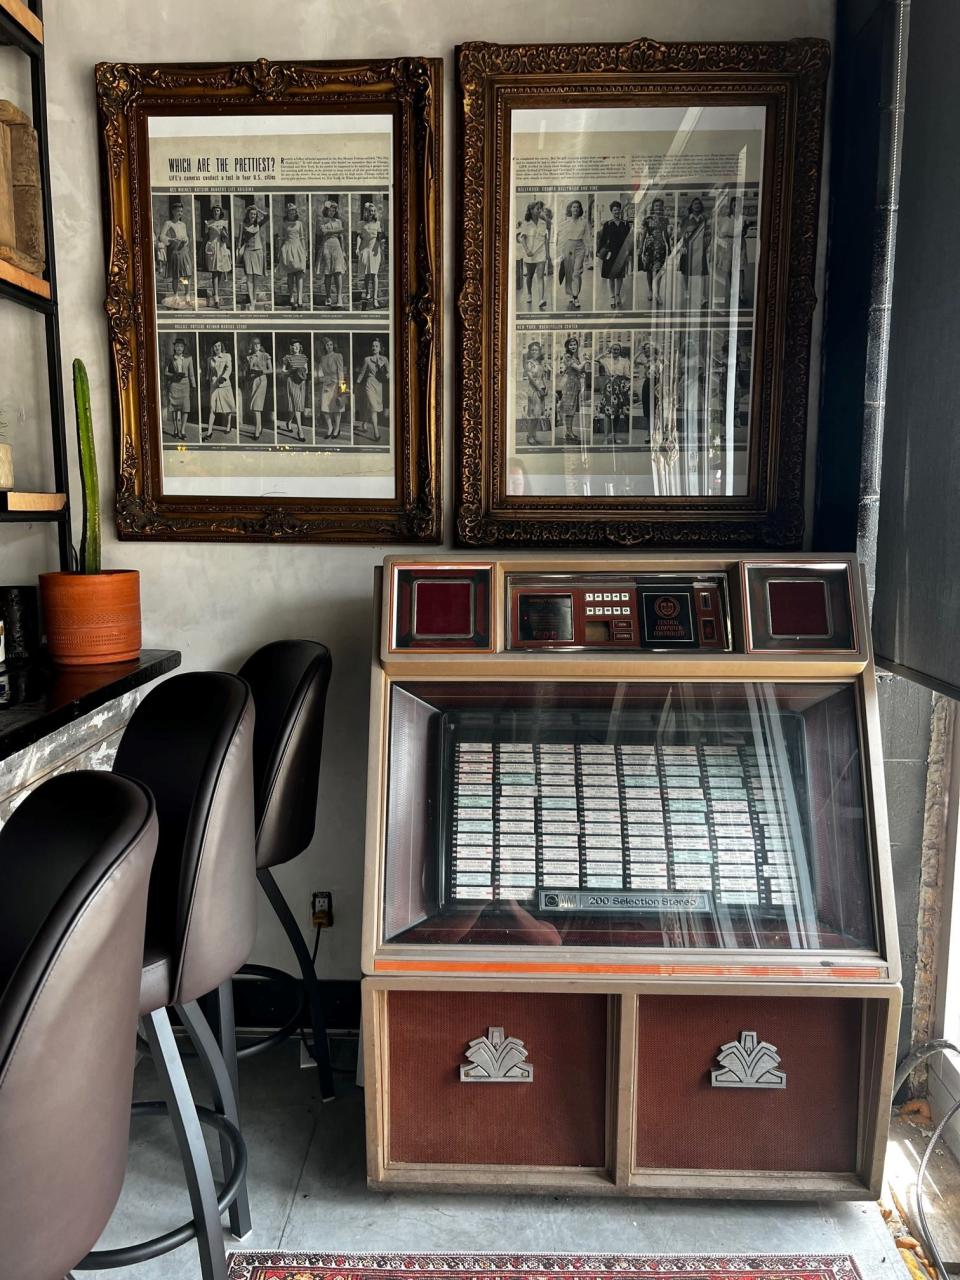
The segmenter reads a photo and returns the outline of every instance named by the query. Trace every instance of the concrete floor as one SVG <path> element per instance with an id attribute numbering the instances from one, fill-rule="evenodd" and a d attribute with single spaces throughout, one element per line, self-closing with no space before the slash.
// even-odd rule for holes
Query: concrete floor
<path id="1" fill-rule="evenodd" d="M 314 1071 L 300 1070 L 297 1046 L 289 1044 L 242 1064 L 241 1088 L 244 1130 L 250 1152 L 250 1192 L 254 1229 L 241 1245 L 229 1238 L 229 1247 L 329 1251 L 602 1251 L 661 1253 L 851 1253 L 865 1280 L 901 1280 L 908 1276 L 875 1204 L 609 1200 L 542 1197 L 375 1193 L 366 1189 L 362 1092 L 344 1075 L 337 1101 L 324 1106 L 319 1102 Z M 166 1121 L 147 1119 L 135 1123 L 127 1180 L 120 1203 L 101 1244 L 113 1246 L 158 1234 L 190 1216 L 174 1141 Z M 84 1276 L 130 1275 L 131 1280 L 198 1280 L 196 1249 L 189 1244 L 174 1253 L 126 1272 L 84 1271 Z M 148 1062 L 138 1068 L 137 1096 L 156 1096 Z"/>

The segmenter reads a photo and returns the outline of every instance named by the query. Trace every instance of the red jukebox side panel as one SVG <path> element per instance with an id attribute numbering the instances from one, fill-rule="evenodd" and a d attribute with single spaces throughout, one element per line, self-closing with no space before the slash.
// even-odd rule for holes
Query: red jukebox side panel
<path id="1" fill-rule="evenodd" d="M 747 608 L 748 652 L 778 651 L 794 653 L 837 652 L 856 652 L 859 643 L 853 605 L 853 585 L 848 564 L 822 564 L 802 562 L 778 564 L 744 562 L 741 568 Z"/>
<path id="2" fill-rule="evenodd" d="M 491 566 L 466 564 L 458 565 L 396 566 L 393 572 L 391 584 L 391 600 L 390 645 L 395 650 L 490 652 L 492 645 Z"/>
<path id="3" fill-rule="evenodd" d="M 638 1063 L 634 1168 L 852 1173 L 858 1168 L 858 1128 L 863 1002 L 852 998 L 673 996 L 642 996 L 638 1002 Z"/>
<path id="4" fill-rule="evenodd" d="M 608 996 L 593 994 L 396 990 L 387 994 L 388 1083 L 388 1163 L 605 1168 L 607 1163 Z"/>

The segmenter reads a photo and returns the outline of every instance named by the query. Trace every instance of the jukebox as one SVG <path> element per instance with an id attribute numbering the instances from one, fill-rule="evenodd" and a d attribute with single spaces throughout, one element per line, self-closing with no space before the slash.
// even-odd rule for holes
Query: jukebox
<path id="1" fill-rule="evenodd" d="M 861 575 L 850 557 L 705 555 L 587 556 L 512 553 L 500 556 L 388 557 L 378 576 L 380 630 L 373 664 L 364 918 L 364 1040 L 369 1178 L 371 1186 L 657 1195 L 868 1198 L 879 1193 L 901 996 L 874 677 Z"/>

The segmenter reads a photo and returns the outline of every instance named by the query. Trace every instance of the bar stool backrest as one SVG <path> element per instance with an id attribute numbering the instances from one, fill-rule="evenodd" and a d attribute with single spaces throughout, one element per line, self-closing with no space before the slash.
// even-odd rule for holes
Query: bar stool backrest
<path id="1" fill-rule="evenodd" d="M 34 790 L 14 812 L 0 833 L 0 1236 L 3 1272 L 25 1280 L 44 1280 L 65 1275 L 95 1244 L 119 1197 L 126 1166 L 148 884 L 157 840 L 156 812 L 148 791 L 137 783 L 102 772 L 79 771 L 54 777 Z"/>
<path id="2" fill-rule="evenodd" d="M 324 645 L 308 640 L 283 640 L 264 645 L 247 660 L 239 674 L 251 687 L 257 711 L 254 752 L 258 868 L 270 868 L 298 856 L 309 845 L 315 830 L 321 750 L 326 699 L 332 671 L 331 655 Z"/>
<path id="3" fill-rule="evenodd" d="M 159 845 L 151 881 L 147 923 L 147 948 L 171 956 L 171 1004 L 188 1002 L 208 993 L 233 974 L 248 957 L 257 931 L 252 758 L 255 707 L 246 681 L 224 672 L 192 672 L 173 676 L 152 689 L 140 703 L 124 730 L 113 771 L 138 779 L 154 793 L 159 822 Z"/>

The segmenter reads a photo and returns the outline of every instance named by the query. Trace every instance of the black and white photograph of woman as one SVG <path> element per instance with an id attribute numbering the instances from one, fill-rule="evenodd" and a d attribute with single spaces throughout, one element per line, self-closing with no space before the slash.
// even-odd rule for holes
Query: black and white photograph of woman
<path id="1" fill-rule="evenodd" d="M 349 199 L 347 195 L 329 194 L 324 197 L 317 195 L 312 196 L 312 210 L 314 222 L 314 267 L 316 279 L 314 286 L 314 306 L 316 310 L 323 306 L 332 310 L 345 310 L 347 303 L 347 279 L 348 265 L 345 249 L 348 242 L 348 217 Z"/>
<path id="2" fill-rule="evenodd" d="M 607 282 L 608 296 L 606 303 L 611 310 L 622 309 L 624 285 L 626 278 L 631 277 L 627 290 L 627 308 L 632 309 L 632 278 L 634 242 L 633 207 L 632 198 L 619 195 L 600 199 L 599 214 L 600 228 L 597 241 L 596 256 L 600 264 L 601 278 Z"/>
<path id="3" fill-rule="evenodd" d="M 584 444 L 583 410 L 589 411 L 592 399 L 592 335 L 588 333 L 583 335 L 561 333 L 556 335 L 556 349 L 555 357 L 558 430 L 557 435 L 558 441 L 567 444 Z"/>
<path id="4" fill-rule="evenodd" d="M 725 444 L 731 442 L 739 448 L 746 446 L 750 412 L 750 398 L 752 379 L 752 333 L 749 327 L 738 329 L 734 346 L 734 357 L 731 363 L 729 332 L 725 327 L 710 331 L 709 388 L 711 432 L 717 434 Z"/>
<path id="5" fill-rule="evenodd" d="M 634 352 L 633 365 L 633 387 L 631 425 L 631 444 L 650 444 L 652 420 L 660 416 L 662 371 L 662 354 L 659 337 L 647 331 L 633 333 Z"/>
<path id="6" fill-rule="evenodd" d="M 677 305 L 682 309 L 698 311 L 709 306 L 709 268 L 712 239 L 713 198 L 706 192 L 679 192 L 678 250 L 678 276 L 681 283 Z"/>
<path id="7" fill-rule="evenodd" d="M 309 415 L 312 422 L 312 397 L 310 393 L 310 361 L 307 353 L 308 347 L 303 338 L 296 337 L 284 340 L 287 348 L 280 362 L 278 382 L 282 389 L 281 400 L 286 406 L 287 419 L 284 425 L 277 423 L 278 432 L 282 429 L 300 443 L 306 443 L 308 438 L 304 428 L 304 416 Z"/>
<path id="8" fill-rule="evenodd" d="M 308 198 L 303 193 L 272 196 L 274 252 L 274 306 L 297 311 L 309 307 L 309 296 L 307 288 L 308 264 Z"/>
<path id="9" fill-rule="evenodd" d="M 273 417 L 273 336 L 269 334 L 250 334 L 245 332 L 238 335 L 240 400 L 239 405 L 240 438 L 264 444 L 274 444 Z M 266 415 L 267 432 L 264 436 L 264 419 Z"/>
<path id="10" fill-rule="evenodd" d="M 737 214 L 740 219 L 740 239 L 741 249 L 739 269 L 739 309 L 752 311 L 755 303 L 759 215 L 759 183 L 745 183 L 740 186 L 735 197 Z"/>
<path id="11" fill-rule="evenodd" d="M 713 293 L 712 304 L 715 309 L 739 308 L 752 306 L 753 288 L 753 267 L 748 262 L 748 238 L 755 225 L 744 216 L 744 202 L 741 194 L 725 192 L 717 195 L 713 232 L 713 243 L 711 257 Z M 746 296 L 749 276 L 749 298 Z"/>
<path id="12" fill-rule="evenodd" d="M 599 391 L 595 405 L 593 434 L 594 444 L 625 444 L 628 440 L 632 365 L 629 333 L 614 333 L 596 335 L 597 349 L 597 384 Z"/>
<path id="13" fill-rule="evenodd" d="M 349 375 L 343 352 L 349 353 L 349 336 L 341 334 L 322 333 L 313 335 L 314 349 L 314 370 L 316 382 L 316 396 L 319 402 L 320 425 L 324 428 L 322 435 L 318 433 L 318 440 L 342 440 L 346 445 L 350 443 L 349 419 L 346 439 L 341 436 L 343 416 L 346 411 L 350 392 Z"/>
<path id="14" fill-rule="evenodd" d="M 671 216 L 674 202 L 672 196 L 668 205 L 664 196 L 656 195 L 643 203 L 637 230 L 637 256 L 639 268 L 645 279 L 645 291 L 641 283 L 641 296 L 637 299 L 636 309 L 659 309 L 672 302 L 664 296 L 664 283 L 665 267 L 674 245 L 673 220 Z"/>
<path id="15" fill-rule="evenodd" d="M 201 402 L 207 425 L 201 427 L 200 442 L 213 439 L 215 428 L 218 436 L 216 443 L 237 443 L 234 421 L 237 411 L 234 381 L 234 335 L 203 332 L 199 335 L 202 372 Z"/>
<path id="16" fill-rule="evenodd" d="M 631 372 L 631 341 L 629 333 L 611 332 L 598 337 L 597 362 L 598 375 L 607 377 L 618 376 L 630 378 Z"/>
<path id="17" fill-rule="evenodd" d="M 194 239 L 193 198 L 187 195 L 186 200 L 178 196 L 156 195 L 152 200 L 155 235 L 154 249 L 157 298 L 158 305 L 171 309 L 193 309 L 195 294 L 193 244 Z"/>
<path id="18" fill-rule="evenodd" d="M 196 374 L 196 334 L 162 334 L 160 340 L 161 372 L 166 412 L 162 435 L 168 435 L 175 441 L 187 441 L 191 415 L 195 414 L 197 385 Z M 199 437 L 198 430 L 190 430 L 189 439 L 195 444 Z M 197 414 L 195 420 L 199 426 Z"/>
<path id="19" fill-rule="evenodd" d="M 354 441 L 358 444 L 388 444 L 387 440 L 382 429 L 390 424 L 390 369 L 387 335 L 370 335 L 353 333 L 352 337 L 354 381 L 356 392 L 354 403 Z"/>
<path id="20" fill-rule="evenodd" d="M 238 274 L 242 273 L 243 285 L 236 279 L 237 310 L 256 310 L 261 303 L 269 311 L 270 270 L 269 215 L 266 205 L 266 197 L 233 196 L 234 224 L 236 228 L 236 266 Z"/>
<path id="21" fill-rule="evenodd" d="M 389 303 L 389 274 L 390 268 L 388 198 L 387 193 L 376 192 L 351 195 L 351 274 L 352 278 L 351 299 L 352 310 L 385 310 Z"/>
<path id="22" fill-rule="evenodd" d="M 535 307 L 540 311 L 546 311 L 549 305 L 547 268 L 551 261 L 551 220 L 548 216 L 548 206 L 543 198 L 535 196 L 527 201 L 517 234 L 517 255 L 522 269 L 518 283 L 519 297 L 518 310 L 532 311 Z"/>
<path id="23" fill-rule="evenodd" d="M 630 378 L 625 376 L 601 375 L 598 379 L 599 394 L 597 398 L 594 421 L 593 440 L 594 445 L 614 445 L 627 444 L 629 437 L 630 390 Z"/>
<path id="24" fill-rule="evenodd" d="M 588 309 L 592 309 L 592 288 L 589 283 L 582 300 L 585 273 L 593 270 L 593 235 L 594 195 L 576 195 L 571 197 L 560 197 L 558 202 L 559 216 L 556 238 L 556 251 L 559 263 L 557 275 L 558 284 L 563 284 L 566 309 L 578 311 L 584 301 Z M 561 300 L 558 295 L 556 309 L 561 310 Z"/>
<path id="25" fill-rule="evenodd" d="M 535 447 L 552 444 L 553 405 L 551 364 L 544 351 L 543 343 L 539 340 L 533 339 L 520 344 L 517 355 L 518 364 L 517 393 L 517 434 L 524 435 L 527 446 Z M 539 432 L 545 432 L 545 438 L 541 440 Z"/>
<path id="26" fill-rule="evenodd" d="M 233 263 L 232 240 L 228 197 L 197 196 L 196 203 L 199 222 L 198 233 L 202 248 L 197 253 L 197 287 L 198 305 L 213 309 L 234 310 L 233 283 Z"/>
<path id="27" fill-rule="evenodd" d="M 705 457 L 706 432 L 708 403 L 707 392 L 708 357 L 707 351 L 709 330 L 688 330 L 673 332 L 673 352 L 665 372 L 668 386 L 669 402 L 666 408 L 667 426 L 671 420 L 675 423 L 680 441 L 688 464 L 696 468 L 701 456 Z"/>

